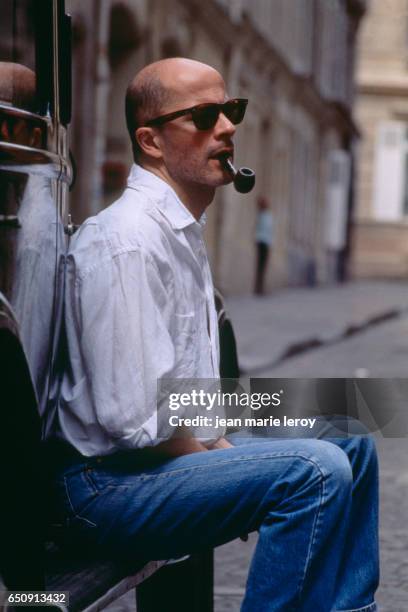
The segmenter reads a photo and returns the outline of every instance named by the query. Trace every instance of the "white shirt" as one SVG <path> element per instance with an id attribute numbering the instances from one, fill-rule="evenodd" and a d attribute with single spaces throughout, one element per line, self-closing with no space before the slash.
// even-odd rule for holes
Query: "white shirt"
<path id="1" fill-rule="evenodd" d="M 263 243 L 271 246 L 273 241 L 273 216 L 270 210 L 262 210 L 258 212 L 257 217 L 255 236 L 256 243 Z"/>
<path id="2" fill-rule="evenodd" d="M 67 258 L 65 305 L 65 321 L 69 362 L 63 376 L 58 412 L 61 435 L 86 456 L 108 454 L 120 448 L 136 448 L 158 443 L 160 434 L 157 430 L 157 381 L 161 378 L 219 378 L 219 350 L 217 316 L 215 311 L 212 279 L 202 235 L 202 228 L 168 184 L 139 166 L 133 165 L 128 180 L 128 186 L 118 201 L 84 223 L 73 238 Z"/>

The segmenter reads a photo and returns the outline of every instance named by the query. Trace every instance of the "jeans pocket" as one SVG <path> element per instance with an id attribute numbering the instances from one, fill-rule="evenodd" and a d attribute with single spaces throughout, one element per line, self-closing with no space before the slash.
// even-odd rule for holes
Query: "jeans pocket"
<path id="1" fill-rule="evenodd" d="M 96 500 L 100 494 L 90 474 L 91 468 L 86 467 L 80 471 L 74 473 L 68 474 L 64 476 L 64 486 L 66 502 L 68 514 L 68 524 L 82 524 L 91 527 L 97 527 L 94 510 Z"/>

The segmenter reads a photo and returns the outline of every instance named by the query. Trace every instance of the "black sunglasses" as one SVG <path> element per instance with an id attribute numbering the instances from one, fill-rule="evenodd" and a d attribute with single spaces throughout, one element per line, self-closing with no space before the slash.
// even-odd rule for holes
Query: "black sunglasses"
<path id="1" fill-rule="evenodd" d="M 221 103 L 204 103 L 185 109 L 177 111 L 157 117 L 146 122 L 145 126 L 158 126 L 182 116 L 190 114 L 195 127 L 199 130 L 207 130 L 214 127 L 221 112 L 235 125 L 239 124 L 243 120 L 248 102 L 248 99 L 237 98 Z"/>

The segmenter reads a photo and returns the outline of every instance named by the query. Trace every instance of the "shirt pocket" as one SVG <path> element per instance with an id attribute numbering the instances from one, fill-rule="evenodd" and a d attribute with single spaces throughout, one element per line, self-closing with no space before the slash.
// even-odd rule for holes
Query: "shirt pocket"
<path id="1" fill-rule="evenodd" d="M 192 311 L 184 313 L 174 313 L 172 323 L 172 327 L 173 331 L 172 335 L 175 349 L 175 361 L 174 378 L 189 378 L 194 377 L 196 372 L 195 363 L 196 359 L 197 333 L 197 321 L 195 312 Z"/>

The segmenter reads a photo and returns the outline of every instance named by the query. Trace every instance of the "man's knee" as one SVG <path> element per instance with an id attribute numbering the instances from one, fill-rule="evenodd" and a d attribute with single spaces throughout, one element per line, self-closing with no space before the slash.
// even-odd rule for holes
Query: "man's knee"
<path id="1" fill-rule="evenodd" d="M 288 487 L 285 493 L 298 495 L 298 491 L 315 490 L 317 496 L 324 489 L 328 497 L 338 496 L 339 502 L 343 499 L 347 499 L 351 493 L 353 482 L 352 468 L 346 454 L 338 447 L 326 441 L 314 440 L 305 440 L 299 445 L 294 443 L 294 452 L 293 461 L 290 468 L 283 477 Z"/>
<path id="2" fill-rule="evenodd" d="M 321 473 L 324 480 L 330 482 L 332 487 L 339 489 L 351 490 L 353 479 L 352 467 L 346 453 L 336 445 L 327 441 L 315 440 L 312 443 L 313 452 L 311 459 L 315 461 L 317 466 Z"/>
<path id="3" fill-rule="evenodd" d="M 369 472 L 377 473 L 378 469 L 378 460 L 376 447 L 374 439 L 372 436 L 367 436 L 355 435 L 342 442 L 342 448 L 347 455 L 351 465 L 355 478 L 362 474 L 366 474 Z"/>

